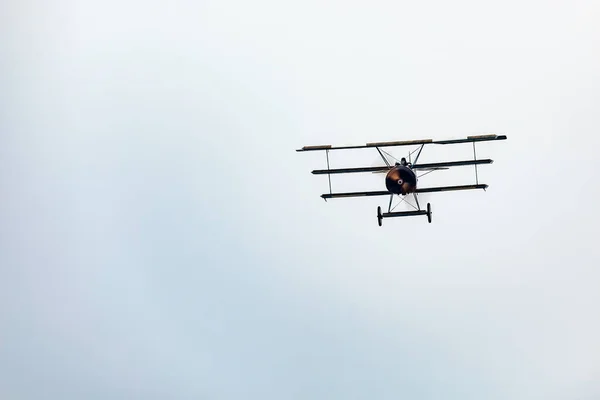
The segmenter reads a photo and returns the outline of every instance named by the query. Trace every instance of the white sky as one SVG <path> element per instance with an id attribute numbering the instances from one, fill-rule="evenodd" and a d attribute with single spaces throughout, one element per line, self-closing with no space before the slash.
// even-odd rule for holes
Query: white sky
<path id="1" fill-rule="evenodd" d="M 597 152 L 600 144 L 600 6 L 594 1 L 417 2 L 267 1 L 158 2 L 8 1 L 0 5 L 0 181 L 4 196 L 0 208 L 0 397 L 8 399 L 241 399 L 595 399 L 600 396 L 599 281 Z M 372 141 L 462 137 L 486 132 L 507 133 L 508 141 L 479 145 L 478 157 L 494 158 L 495 164 L 479 168 L 480 181 L 491 185 L 487 192 L 440 193 L 423 197 L 433 205 L 434 221 L 428 225 L 425 218 L 390 219 L 378 228 L 375 207 L 388 205 L 385 198 L 322 201 L 318 195 L 327 191 L 327 178 L 312 176 L 310 170 L 325 167 L 324 154 L 296 153 L 294 149 L 313 144 L 360 144 Z M 334 191 L 383 189 L 382 174 L 333 178 Z M 332 153 L 332 167 L 379 164 L 376 152 Z M 423 185 L 471 182 L 474 172 L 467 168 L 423 177 Z M 468 145 L 423 152 L 423 162 L 469 158 Z"/>

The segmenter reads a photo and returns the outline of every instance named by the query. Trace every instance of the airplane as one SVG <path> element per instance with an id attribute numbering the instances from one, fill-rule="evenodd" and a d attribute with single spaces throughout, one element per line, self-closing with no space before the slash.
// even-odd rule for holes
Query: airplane
<path id="1" fill-rule="evenodd" d="M 377 209 L 378 226 L 382 226 L 383 218 L 426 215 L 430 224 L 432 220 L 431 204 L 427 203 L 426 209 L 421 209 L 418 199 L 418 194 L 425 193 L 480 189 L 486 190 L 489 186 L 479 183 L 477 169 L 478 165 L 494 163 L 492 159 L 477 159 L 475 144 L 481 142 L 504 140 L 508 139 L 506 135 L 487 134 L 485 135 L 469 136 L 463 139 L 435 140 L 430 139 L 380 142 L 374 142 L 363 145 L 347 146 L 318 145 L 314 146 L 305 146 L 295 151 L 299 152 L 314 151 L 326 151 L 327 169 L 313 170 L 311 174 L 320 175 L 328 175 L 329 181 L 329 192 L 321 195 L 324 200 L 338 198 L 381 196 L 390 196 L 387 212 L 383 212 L 380 205 Z M 465 185 L 422 188 L 418 186 L 418 177 L 415 171 L 420 170 L 437 171 L 458 166 L 474 166 L 476 182 L 470 185 Z M 331 185 L 331 175 L 335 174 L 356 173 L 366 173 L 385 173 L 385 184 L 386 190 L 357 192 L 333 193 Z M 362 149 L 372 149 L 375 148 L 386 165 L 373 167 L 362 167 L 330 169 L 329 152 L 335 150 Z M 426 145 L 446 145 L 472 143 L 473 149 L 473 160 L 451 161 L 432 163 L 417 163 L 423 149 Z M 388 158 L 395 158 L 381 148 L 398 146 L 418 146 L 418 148 L 408 154 L 409 160 L 403 157 L 392 164 Z M 401 202 L 407 200 L 405 196 L 412 195 L 417 205 L 414 210 L 394 212 L 391 206 L 395 195 L 404 197 Z M 416 158 L 412 162 L 412 155 L 417 152 Z"/>

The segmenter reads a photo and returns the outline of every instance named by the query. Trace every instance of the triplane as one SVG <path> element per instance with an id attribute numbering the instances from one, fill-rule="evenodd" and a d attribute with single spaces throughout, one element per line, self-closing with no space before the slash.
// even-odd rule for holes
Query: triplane
<path id="1" fill-rule="evenodd" d="M 478 142 L 504 140 L 508 138 L 504 135 L 487 135 L 469 136 L 464 139 L 441 140 L 435 141 L 430 139 L 368 143 L 364 145 L 334 147 L 330 145 L 306 146 L 295 151 L 325 151 L 327 159 L 327 169 L 321 170 L 313 170 L 312 174 L 321 175 L 325 174 L 329 176 L 329 193 L 320 195 L 324 200 L 336 198 L 362 197 L 369 196 L 390 196 L 387 212 L 383 212 L 380 205 L 377 209 L 377 219 L 380 227 L 384 218 L 426 215 L 430 224 L 432 220 L 432 214 L 430 202 L 425 209 L 421 209 L 418 199 L 418 193 L 426 193 L 478 189 L 486 189 L 488 185 L 479 183 L 477 171 L 477 165 L 494 163 L 492 159 L 477 159 L 475 144 Z M 347 192 L 343 193 L 333 193 L 331 186 L 331 174 L 364 173 L 366 172 L 377 173 L 386 173 L 385 181 L 386 191 Z M 417 184 L 419 177 L 433 171 L 447 169 L 458 166 L 475 166 L 475 184 L 467 185 L 420 188 Z M 348 149 L 376 149 L 384 162 L 384 166 L 331 169 L 329 161 L 329 150 L 346 150 Z M 439 145 L 460 144 L 463 143 L 473 143 L 473 160 L 451 161 L 433 163 L 417 163 L 425 145 Z M 406 200 L 406 196 L 411 194 L 414 198 L 416 205 L 415 210 L 407 211 L 393 212 L 392 202 L 395 195 L 403 196 L 402 202 Z M 398 146 L 419 146 L 408 154 L 408 160 L 403 157 L 392 164 L 389 160 L 395 158 L 381 148 Z M 430 171 L 418 177 L 415 171 Z M 417 153 L 413 161 L 411 156 Z"/>

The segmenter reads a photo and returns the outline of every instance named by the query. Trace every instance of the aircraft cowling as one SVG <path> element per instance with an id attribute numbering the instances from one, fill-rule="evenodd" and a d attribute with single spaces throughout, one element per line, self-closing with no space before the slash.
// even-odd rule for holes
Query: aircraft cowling
<path id="1" fill-rule="evenodd" d="M 416 190 L 417 182 L 417 178 L 414 172 L 410 168 L 401 165 L 397 165 L 388 172 L 386 176 L 386 189 L 392 193 L 405 195 L 413 192 Z"/>

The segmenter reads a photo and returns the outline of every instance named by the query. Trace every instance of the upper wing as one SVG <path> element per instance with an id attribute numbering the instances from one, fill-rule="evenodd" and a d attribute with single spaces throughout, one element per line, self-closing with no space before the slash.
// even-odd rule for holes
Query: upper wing
<path id="1" fill-rule="evenodd" d="M 297 149 L 298 152 L 307 151 L 332 150 L 354 149 L 369 148 L 416 145 L 431 144 L 454 144 L 500 140 L 506 140 L 508 136 L 504 135 L 489 134 L 491 135 L 485 135 L 469 136 L 464 139 L 456 139 L 435 141 L 431 139 L 400 141 L 378 142 L 368 143 L 364 145 L 348 146 L 339 146 L 335 147 L 331 145 L 305 146 L 301 149 Z"/>

